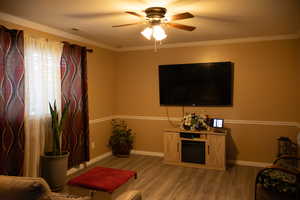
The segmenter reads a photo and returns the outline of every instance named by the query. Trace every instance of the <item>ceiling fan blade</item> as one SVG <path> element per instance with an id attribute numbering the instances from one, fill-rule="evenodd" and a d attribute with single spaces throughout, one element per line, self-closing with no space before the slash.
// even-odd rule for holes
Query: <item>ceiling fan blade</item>
<path id="1" fill-rule="evenodd" d="M 83 13 L 69 14 L 65 16 L 69 17 L 83 19 L 88 19 L 104 17 L 118 16 L 124 14 L 123 12 L 102 12 L 104 13 L 99 12 L 96 12 L 92 13 Z"/>
<path id="2" fill-rule="evenodd" d="M 125 13 L 136 16 L 141 18 L 145 17 L 135 12 L 127 11 Z"/>
<path id="3" fill-rule="evenodd" d="M 195 16 L 188 12 L 184 12 L 186 13 L 182 13 L 171 16 L 171 20 L 181 20 L 185 19 L 192 18 Z"/>
<path id="4" fill-rule="evenodd" d="M 141 24 L 144 22 L 138 22 L 134 23 L 131 23 L 127 24 L 117 25 L 111 26 L 114 27 L 121 27 L 133 25 Z"/>
<path id="5" fill-rule="evenodd" d="M 165 23 L 168 25 L 174 28 L 176 28 L 187 31 L 192 31 L 196 29 L 196 27 L 192 26 L 185 25 L 181 24 L 173 23 Z"/>
<path id="6" fill-rule="evenodd" d="M 222 16 L 214 17 L 216 16 L 210 17 L 212 16 L 197 15 L 196 17 L 201 20 L 208 20 L 221 23 L 237 23 L 242 22 L 239 19 L 239 17 L 231 16 Z"/>

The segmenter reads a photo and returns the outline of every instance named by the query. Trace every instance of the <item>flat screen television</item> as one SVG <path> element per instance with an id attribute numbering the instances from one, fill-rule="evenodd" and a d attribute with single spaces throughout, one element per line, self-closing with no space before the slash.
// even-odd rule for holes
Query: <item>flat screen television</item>
<path id="1" fill-rule="evenodd" d="M 159 78 L 160 100 L 160 105 L 181 106 L 233 106 L 233 62 L 216 62 L 214 63 L 202 63 L 186 64 L 164 65 L 159 65 Z"/>

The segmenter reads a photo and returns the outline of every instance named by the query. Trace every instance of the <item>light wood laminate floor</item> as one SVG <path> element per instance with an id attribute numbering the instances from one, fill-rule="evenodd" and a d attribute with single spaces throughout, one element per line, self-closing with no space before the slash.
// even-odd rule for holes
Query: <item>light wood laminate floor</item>
<path id="1" fill-rule="evenodd" d="M 227 171 L 220 171 L 204 169 L 199 169 L 163 164 L 163 158 L 158 157 L 135 155 L 131 155 L 130 158 L 118 158 L 111 156 L 104 159 L 98 162 L 86 169 L 71 176 L 76 176 L 86 171 L 90 168 L 97 166 L 109 167 L 114 168 L 132 170 L 137 171 L 138 177 L 130 187 L 130 189 L 136 189 L 142 191 L 143 196 L 143 200 L 254 200 L 254 185 L 255 177 L 259 169 L 254 167 L 236 166 L 232 166 L 227 169 Z"/>

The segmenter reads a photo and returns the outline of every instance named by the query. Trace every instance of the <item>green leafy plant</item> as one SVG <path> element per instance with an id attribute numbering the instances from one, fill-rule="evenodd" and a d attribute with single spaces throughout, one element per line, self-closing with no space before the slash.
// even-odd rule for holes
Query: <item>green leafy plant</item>
<path id="1" fill-rule="evenodd" d="M 124 120 L 118 119 L 113 119 L 112 122 L 112 134 L 109 140 L 109 145 L 112 149 L 114 155 L 129 155 L 130 151 L 133 147 L 133 143 L 134 137 L 132 133 L 132 130 L 128 128 L 126 123 Z"/>
<path id="2" fill-rule="evenodd" d="M 62 112 L 61 117 L 59 117 L 59 113 L 57 109 L 56 102 L 55 100 L 53 107 L 52 107 L 51 103 L 49 103 L 49 107 L 51 115 L 52 123 L 51 129 L 52 127 L 53 145 L 52 152 L 49 153 L 52 155 L 60 155 L 62 154 L 61 145 L 61 137 L 63 129 L 63 124 L 67 117 L 68 110 L 70 102 L 67 103 L 64 108 Z"/>

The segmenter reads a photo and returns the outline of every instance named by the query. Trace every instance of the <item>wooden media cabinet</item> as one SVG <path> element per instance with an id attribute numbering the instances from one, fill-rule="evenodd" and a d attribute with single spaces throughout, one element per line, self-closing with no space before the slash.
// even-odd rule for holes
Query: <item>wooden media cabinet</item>
<path id="1" fill-rule="evenodd" d="M 222 170 L 226 170 L 226 137 L 227 133 L 224 129 L 224 132 L 208 131 L 190 131 L 178 129 L 167 129 L 164 133 L 164 162 L 167 164 L 171 164 L 185 166 L 189 167 L 204 168 Z"/>

